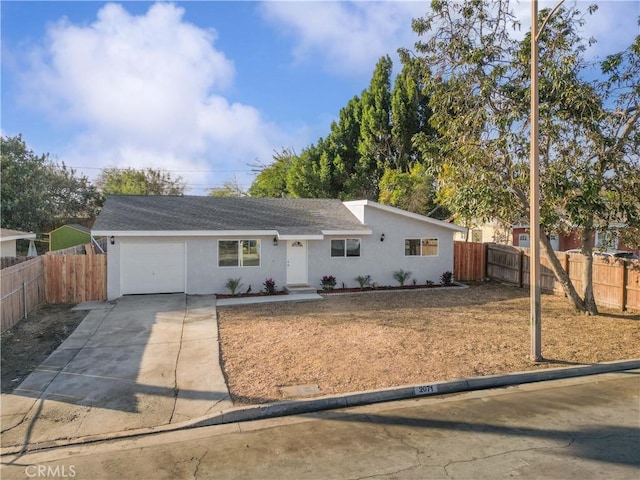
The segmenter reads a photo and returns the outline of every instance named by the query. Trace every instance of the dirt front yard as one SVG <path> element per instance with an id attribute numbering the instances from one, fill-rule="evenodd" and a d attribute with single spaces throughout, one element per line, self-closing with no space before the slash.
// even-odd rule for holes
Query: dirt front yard
<path id="1" fill-rule="evenodd" d="M 327 296 L 322 302 L 282 303 L 218 308 L 223 367 L 233 399 L 238 403 L 261 403 L 283 399 L 282 387 L 301 385 L 318 385 L 321 395 L 334 394 L 452 379 L 616 360 L 638 358 L 640 350 L 640 315 L 602 309 L 602 316 L 590 317 L 575 313 L 566 298 L 547 295 L 542 296 L 542 353 L 547 361 L 536 366 L 530 362 L 529 298 L 527 290 L 495 283 L 485 283 L 462 289 L 409 291 Z"/>
<path id="2" fill-rule="evenodd" d="M 62 343 L 75 329 L 86 315 L 87 311 L 72 311 L 73 304 L 45 304 L 40 306 L 28 315 L 27 319 L 22 320 L 1 335 L 1 387 L 2 393 L 10 393 Z"/>

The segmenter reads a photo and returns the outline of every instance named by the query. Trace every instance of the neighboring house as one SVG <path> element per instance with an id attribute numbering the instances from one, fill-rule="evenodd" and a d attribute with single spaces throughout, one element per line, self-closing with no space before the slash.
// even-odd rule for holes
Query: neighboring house
<path id="1" fill-rule="evenodd" d="M 466 228 L 370 201 L 342 201 L 332 199 L 240 198 L 181 196 L 109 196 L 92 229 L 92 235 L 108 237 L 107 293 L 109 300 L 127 294 L 183 292 L 190 294 L 229 293 L 225 286 L 229 279 L 240 277 L 245 289 L 251 286 L 254 292 L 260 291 L 266 279 L 273 278 L 278 288 L 297 286 L 321 287 L 321 278 L 326 275 L 335 275 L 338 286 L 357 287 L 356 276 L 371 275 L 371 281 L 383 286 L 396 284 L 392 272 L 402 269 L 411 271 L 418 282 L 438 282 L 442 273 L 453 270 L 453 234 Z"/>
<path id="2" fill-rule="evenodd" d="M 619 230 L 625 226 L 620 225 L 613 225 L 607 232 L 598 232 L 594 233 L 593 246 L 595 250 L 613 250 L 630 251 L 638 254 L 638 249 L 631 246 L 625 245 L 619 240 Z M 567 234 L 559 233 L 551 233 L 550 238 L 551 243 L 555 251 L 565 251 L 581 248 L 581 236 L 577 231 L 573 231 Z M 513 227 L 513 246 L 530 247 L 530 230 L 528 225 L 519 225 Z"/>
<path id="3" fill-rule="evenodd" d="M 84 226 L 77 224 L 68 224 L 57 228 L 49 232 L 49 251 L 54 251 L 85 244 L 91 243 L 91 230 Z"/>
<path id="4" fill-rule="evenodd" d="M 483 243 L 496 243 L 500 244 L 511 245 L 512 234 L 511 233 L 511 226 L 506 226 L 498 220 L 494 219 L 486 222 L 472 221 L 468 228 L 468 230 L 464 232 L 457 232 L 455 235 L 454 240 Z"/>
<path id="5" fill-rule="evenodd" d="M 31 244 L 35 239 L 37 234 L 2 228 L 0 231 L 0 257 L 16 257 L 16 240 L 31 240 Z M 30 252 L 35 252 L 35 247 L 32 249 L 30 244 Z"/>

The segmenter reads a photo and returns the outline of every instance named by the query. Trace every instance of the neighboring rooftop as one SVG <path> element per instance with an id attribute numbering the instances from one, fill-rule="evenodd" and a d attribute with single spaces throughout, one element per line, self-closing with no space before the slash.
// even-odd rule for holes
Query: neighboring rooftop
<path id="1" fill-rule="evenodd" d="M 2 228 L 0 231 L 0 238 L 3 240 L 7 240 L 30 239 L 35 239 L 37 234 L 33 233 L 25 232 L 21 231 Z"/>
<path id="2" fill-rule="evenodd" d="M 214 197 L 200 196 L 121 196 L 115 195 L 108 197 L 93 227 L 93 232 L 144 231 L 266 231 L 276 231 L 282 235 L 292 234 L 299 235 L 316 235 L 326 231 L 358 231 L 369 232 L 369 228 L 361 223 L 340 200 L 328 199 L 268 198 Z"/>
<path id="3" fill-rule="evenodd" d="M 67 227 L 89 234 L 91 233 L 91 229 L 85 226 L 75 223 L 71 223 L 73 224 L 66 224 L 59 227 L 58 227 L 50 232 L 48 233 L 52 233 L 59 229 Z"/>

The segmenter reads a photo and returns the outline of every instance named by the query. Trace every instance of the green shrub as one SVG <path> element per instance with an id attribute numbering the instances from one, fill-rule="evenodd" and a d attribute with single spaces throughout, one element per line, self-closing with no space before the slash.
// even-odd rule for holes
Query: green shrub
<path id="1" fill-rule="evenodd" d="M 399 282 L 400 286 L 404 286 L 405 282 L 411 277 L 412 273 L 412 272 L 408 271 L 404 271 L 403 269 L 393 272 L 393 277 L 395 280 Z"/>
<path id="2" fill-rule="evenodd" d="M 369 275 L 362 275 L 357 277 L 356 276 L 356 280 L 359 284 L 361 289 L 365 288 L 365 287 L 369 286 L 371 280 L 371 276 Z"/>
<path id="3" fill-rule="evenodd" d="M 236 295 L 238 291 L 243 285 L 240 280 L 241 280 L 239 276 L 238 278 L 230 278 L 225 285 L 226 288 L 229 289 L 232 295 Z"/>

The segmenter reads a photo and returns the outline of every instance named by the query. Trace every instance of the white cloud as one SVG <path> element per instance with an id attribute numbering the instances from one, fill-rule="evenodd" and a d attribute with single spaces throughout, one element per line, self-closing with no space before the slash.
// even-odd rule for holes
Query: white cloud
<path id="1" fill-rule="evenodd" d="M 66 163 L 92 167 L 108 165 L 163 168 L 174 170 L 242 170 L 258 156 L 264 161 L 270 158 L 275 145 L 287 144 L 284 135 L 273 125 L 267 124 L 255 107 L 229 102 L 222 94 L 233 82 L 235 71 L 233 62 L 214 46 L 217 34 L 212 30 L 204 30 L 183 20 L 184 10 L 172 4 L 156 3 L 142 16 L 131 15 L 119 4 L 109 4 L 100 9 L 94 22 L 89 25 L 74 25 L 64 19 L 49 28 L 46 44 L 33 54 L 24 84 L 29 101 L 43 109 L 57 122 L 68 124 L 79 131 L 66 152 L 60 152 Z M 218 177 L 184 174 L 188 180 L 198 178 L 197 183 L 222 183 Z"/>
<path id="2" fill-rule="evenodd" d="M 327 70 L 335 73 L 351 75 L 370 75 L 377 60 L 385 54 L 394 55 L 399 47 L 412 48 L 417 38 L 410 27 L 412 19 L 424 15 L 428 6 L 423 2 L 266 2 L 261 6 L 265 18 L 285 34 L 295 37 L 297 43 L 292 52 L 296 61 L 301 63 L 321 60 Z"/>
<path id="3" fill-rule="evenodd" d="M 640 3 L 634 0 L 616 0 L 595 2 L 590 0 L 583 0 L 573 1 L 567 0 L 562 6 L 567 8 L 576 7 L 584 16 L 585 25 L 577 28 L 585 40 L 593 37 L 597 42 L 585 52 L 587 58 L 592 59 L 601 58 L 625 49 L 630 46 L 635 36 L 639 33 L 638 20 L 640 13 Z M 521 22 L 520 37 L 531 29 L 531 3 L 527 1 L 517 1 L 512 4 L 515 15 Z M 539 4 L 539 11 L 546 9 L 551 9 L 559 2 L 556 0 L 542 0 Z M 599 8 L 592 14 L 588 14 L 589 6 L 596 3 Z"/>
<path id="4" fill-rule="evenodd" d="M 264 17 L 283 33 L 294 38 L 296 44 L 292 51 L 295 61 L 300 63 L 321 61 L 329 72 L 351 75 L 370 75 L 377 60 L 384 54 L 393 55 L 399 47 L 412 49 L 418 37 L 411 29 L 411 19 L 423 17 L 429 8 L 428 2 L 401 1 L 311 2 L 278 2 L 262 3 L 262 10 Z M 640 5 L 637 1 L 625 0 L 598 2 L 599 10 L 591 17 L 587 13 L 591 0 L 572 1 L 568 0 L 566 6 L 576 5 L 586 16 L 586 24 L 582 31 L 586 38 L 594 36 L 598 42 L 587 53 L 590 58 L 606 55 L 628 47 L 638 31 L 637 19 L 640 13 Z M 511 6 L 521 24 L 521 31 L 514 34 L 521 39 L 530 28 L 531 4 L 528 0 L 512 1 Z M 539 9 L 552 8 L 558 0 L 540 0 Z"/>

